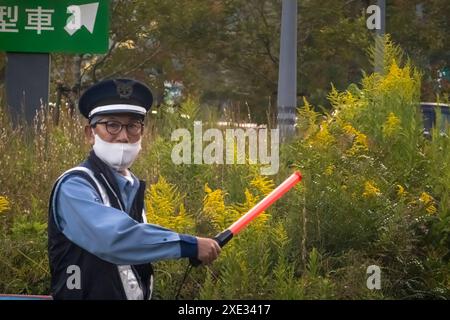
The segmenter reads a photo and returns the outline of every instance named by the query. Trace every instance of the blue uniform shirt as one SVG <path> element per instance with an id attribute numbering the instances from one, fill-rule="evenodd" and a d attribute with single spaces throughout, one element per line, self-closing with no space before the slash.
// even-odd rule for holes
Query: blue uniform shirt
<path id="1" fill-rule="evenodd" d="M 128 215 L 134 198 L 139 188 L 139 180 L 132 174 L 133 184 L 119 173 L 114 172 L 127 213 L 103 204 L 100 196 L 87 180 L 78 176 L 71 176 L 61 183 L 56 195 L 56 223 L 62 233 L 71 241 L 80 247 L 104 260 L 118 265 L 141 264 L 168 259 L 174 259 L 184 257 L 197 257 L 197 239 L 192 236 L 180 234 L 156 225 L 144 223 L 139 223 Z"/>

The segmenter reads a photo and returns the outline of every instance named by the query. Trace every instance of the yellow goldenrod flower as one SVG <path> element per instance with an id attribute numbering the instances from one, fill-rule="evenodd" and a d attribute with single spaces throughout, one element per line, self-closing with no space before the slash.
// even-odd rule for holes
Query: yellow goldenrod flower
<path id="1" fill-rule="evenodd" d="M 433 201 L 433 197 L 427 193 L 425 192 L 423 192 L 419 198 L 419 200 L 425 204 L 426 205 L 427 205 L 431 202 Z"/>
<path id="2" fill-rule="evenodd" d="M 423 192 L 419 198 L 419 201 L 423 203 L 425 207 L 426 212 L 431 215 L 431 214 L 435 214 L 437 212 L 437 208 L 436 208 L 434 199 L 432 196 L 425 192 Z"/>
<path id="3" fill-rule="evenodd" d="M 335 167 L 334 165 L 329 165 L 325 170 L 324 174 L 327 176 L 331 176 L 333 174 Z"/>
<path id="4" fill-rule="evenodd" d="M 397 187 L 397 194 L 400 198 L 401 197 L 405 196 L 407 192 L 405 190 L 403 186 L 399 185 L 395 186 Z"/>
<path id="5" fill-rule="evenodd" d="M 0 213 L 1 213 L 10 209 L 10 204 L 7 198 L 2 196 L 0 196 Z"/>
<path id="6" fill-rule="evenodd" d="M 352 135 L 357 135 L 358 133 L 358 132 L 353 126 L 349 125 L 345 125 L 343 128 L 343 130 L 347 133 L 345 134 Z"/>
<path id="7" fill-rule="evenodd" d="M 231 209 L 225 205 L 225 197 L 226 193 L 220 189 L 212 190 L 205 185 L 206 194 L 203 200 L 203 213 L 211 222 L 217 231 L 221 230 L 229 226 L 233 222 L 236 215 L 233 214 Z"/>
<path id="8" fill-rule="evenodd" d="M 258 175 L 250 182 L 250 185 L 254 187 L 259 191 L 265 196 L 269 194 L 275 187 L 275 185 L 273 181 L 267 177 Z"/>
<path id="9" fill-rule="evenodd" d="M 204 213 L 213 215 L 216 214 L 221 214 L 225 212 L 225 207 L 224 200 L 225 194 L 222 189 L 217 189 L 206 194 L 203 201 L 203 211 Z"/>
<path id="10" fill-rule="evenodd" d="M 364 106 L 364 102 L 361 96 L 356 95 L 352 94 L 352 92 L 348 90 L 344 92 L 338 92 L 333 85 L 331 91 L 328 95 L 328 99 L 332 105 L 336 109 L 344 109 L 343 112 L 351 118 L 356 114 L 357 110 Z"/>
<path id="11" fill-rule="evenodd" d="M 136 47 L 136 45 L 134 41 L 132 40 L 125 40 L 127 41 L 120 42 L 116 45 L 120 48 L 129 49 L 135 49 Z"/>
<path id="12" fill-rule="evenodd" d="M 437 211 L 436 207 L 433 204 L 429 206 L 426 209 L 427 213 L 431 215 L 436 213 Z"/>
<path id="13" fill-rule="evenodd" d="M 412 100 L 414 96 L 417 89 L 417 75 L 413 68 L 408 64 L 402 68 L 399 67 L 395 60 L 394 60 L 390 66 L 389 71 L 386 76 L 382 78 L 382 80 L 379 86 L 380 93 L 395 93 L 399 94 L 406 100 Z"/>
<path id="14" fill-rule="evenodd" d="M 352 148 L 355 148 L 362 151 L 368 151 L 368 140 L 366 135 L 361 133 L 359 133 L 356 138 L 356 139 Z"/>
<path id="15" fill-rule="evenodd" d="M 351 92 L 347 90 L 344 94 L 343 97 L 343 101 L 345 105 L 356 105 L 359 99 L 359 98 L 354 96 Z"/>
<path id="16" fill-rule="evenodd" d="M 206 183 L 204 187 L 205 194 L 206 193 L 208 194 L 212 192 L 212 190 L 208 185 L 208 183 Z"/>
<path id="17" fill-rule="evenodd" d="M 383 126 L 383 135 L 386 137 L 390 137 L 395 135 L 398 131 L 400 127 L 401 122 L 399 118 L 393 113 L 391 112 L 388 117 L 386 121 Z"/>
<path id="18" fill-rule="evenodd" d="M 395 60 L 394 60 L 390 66 L 389 71 L 385 77 L 383 79 L 380 86 L 383 91 L 388 91 L 395 87 L 399 82 L 402 78 L 402 70 L 397 64 Z"/>
<path id="19" fill-rule="evenodd" d="M 314 142 L 317 146 L 322 147 L 326 147 L 334 143 L 335 139 L 334 138 L 330 133 L 328 129 L 328 124 L 324 122 L 321 126 L 320 131 L 316 134 L 314 138 Z"/>
<path id="20" fill-rule="evenodd" d="M 373 181 L 366 181 L 364 187 L 363 197 L 371 197 L 380 196 L 381 194 L 379 187 L 378 189 L 377 187 Z"/>
<path id="21" fill-rule="evenodd" d="M 191 232 L 195 224 L 193 217 L 186 212 L 183 202 L 184 195 L 180 194 L 175 186 L 167 182 L 164 177 L 160 177 L 157 183 L 150 186 L 150 187 L 146 194 L 145 203 L 147 210 L 147 220 L 151 223 L 157 224 L 176 231 L 179 232 Z"/>
<path id="22" fill-rule="evenodd" d="M 350 125 L 344 125 L 343 129 L 347 135 L 353 136 L 353 142 L 352 146 L 346 153 L 351 156 L 352 156 L 368 151 L 368 139 L 366 135 L 360 132 Z"/>

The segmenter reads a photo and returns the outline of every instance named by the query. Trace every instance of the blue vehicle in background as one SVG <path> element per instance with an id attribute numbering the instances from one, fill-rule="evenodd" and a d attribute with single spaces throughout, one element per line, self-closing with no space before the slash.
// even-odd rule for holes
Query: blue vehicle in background
<path id="1" fill-rule="evenodd" d="M 441 120 L 439 125 L 441 133 L 444 134 L 447 130 L 447 129 L 450 124 L 450 105 L 441 103 L 421 102 L 420 106 L 423 118 L 424 130 L 424 135 L 427 137 L 431 137 L 432 128 L 436 126 L 437 113 L 440 111 L 441 116 Z"/>

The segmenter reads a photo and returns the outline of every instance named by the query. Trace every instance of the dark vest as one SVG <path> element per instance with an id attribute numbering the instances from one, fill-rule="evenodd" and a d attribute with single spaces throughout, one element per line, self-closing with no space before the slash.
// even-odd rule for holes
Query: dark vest
<path id="1" fill-rule="evenodd" d="M 54 299 L 75 299 L 79 300 L 90 299 L 113 300 L 123 300 L 127 299 L 117 265 L 111 263 L 101 259 L 78 246 L 65 237 L 63 233 L 57 227 L 53 214 L 53 199 L 56 195 L 58 180 L 53 187 L 50 199 L 48 221 L 48 249 L 51 277 L 51 294 Z M 93 171 L 95 179 L 102 184 L 103 189 L 107 191 L 111 206 L 120 210 L 124 207 L 118 186 L 111 169 L 91 152 L 87 160 L 80 165 Z M 131 267 L 137 279 L 144 294 L 144 299 L 148 299 L 150 295 L 150 280 L 153 273 L 152 265 L 149 263 L 140 265 L 132 265 Z M 139 223 L 143 222 L 142 214 L 143 210 L 145 187 L 145 182 L 140 180 L 140 186 L 132 205 L 129 215 Z M 81 289 L 70 289 L 67 284 L 68 280 L 73 274 L 73 269 L 69 266 L 75 266 L 79 267 L 81 278 Z M 86 173 L 82 171 L 73 171 L 61 177 L 61 183 L 69 177 L 74 175 L 83 177 L 95 188 L 99 195 L 101 194 L 93 179 Z M 54 208 L 56 212 L 59 208 Z"/>

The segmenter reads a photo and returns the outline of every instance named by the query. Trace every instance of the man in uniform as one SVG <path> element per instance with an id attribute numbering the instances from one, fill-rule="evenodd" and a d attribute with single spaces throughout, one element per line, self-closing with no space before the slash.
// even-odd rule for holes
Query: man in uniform
<path id="1" fill-rule="evenodd" d="M 87 89 L 80 98 L 79 109 L 82 115 L 88 119 L 89 123 L 85 128 L 85 134 L 89 142 L 93 147 L 87 159 L 80 165 L 67 171 L 57 179 L 50 199 L 48 229 L 49 234 L 48 245 L 51 276 L 51 293 L 54 299 L 117 299 L 140 300 L 151 298 L 153 277 L 151 262 L 168 259 L 190 258 L 197 259 L 206 264 L 215 260 L 220 252 L 220 248 L 216 241 L 212 239 L 180 234 L 156 225 L 146 223 L 144 208 L 145 182 L 139 180 L 129 169 L 141 150 L 141 138 L 143 134 L 143 121 L 153 102 L 153 96 L 148 87 L 141 83 L 130 79 L 116 79 L 103 81 Z"/>

